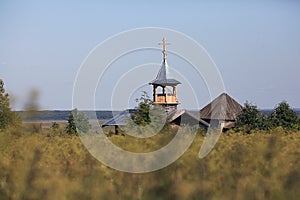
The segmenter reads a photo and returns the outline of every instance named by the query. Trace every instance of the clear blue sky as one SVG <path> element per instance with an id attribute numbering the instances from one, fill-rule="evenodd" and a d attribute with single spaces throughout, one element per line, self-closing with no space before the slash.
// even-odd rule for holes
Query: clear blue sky
<path id="1" fill-rule="evenodd" d="M 147 27 L 161 27 L 173 29 L 187 34 L 205 47 L 219 69 L 223 78 L 227 92 L 242 104 L 247 100 L 256 104 L 261 108 L 272 108 L 282 100 L 286 100 L 294 107 L 300 107 L 300 2 L 295 0 L 269 1 L 149 1 L 33 1 L 6 1 L 0 0 L 0 78 L 4 80 L 7 90 L 14 99 L 13 109 L 22 109 L 30 90 L 36 87 L 40 92 L 40 99 L 39 103 L 41 109 L 72 109 L 72 90 L 77 71 L 84 59 L 95 46 L 109 37 L 122 31 L 134 28 Z M 104 102 L 98 109 L 110 108 Z M 199 102 L 204 106 L 208 99 L 204 99 Z M 159 59 L 152 62 L 160 62 Z"/>

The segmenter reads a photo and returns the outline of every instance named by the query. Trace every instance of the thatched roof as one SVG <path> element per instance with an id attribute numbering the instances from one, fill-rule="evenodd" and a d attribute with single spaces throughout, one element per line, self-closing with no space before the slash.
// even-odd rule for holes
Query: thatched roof
<path id="1" fill-rule="evenodd" d="M 199 112 L 201 119 L 208 120 L 215 119 L 220 120 L 231 121 L 235 121 L 237 116 L 241 111 L 242 110 L 242 106 L 236 101 L 226 93 L 222 93 L 221 95 L 216 98 L 210 103 L 201 109 Z"/>

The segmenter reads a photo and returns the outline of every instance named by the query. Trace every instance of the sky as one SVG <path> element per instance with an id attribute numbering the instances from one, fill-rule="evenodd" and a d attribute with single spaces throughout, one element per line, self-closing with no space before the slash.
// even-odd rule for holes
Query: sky
<path id="1" fill-rule="evenodd" d="M 120 1 L 81 1 L 77 0 L 67 1 L 20 1 L 0 0 L 0 79 L 4 80 L 6 91 L 11 95 L 13 110 L 22 110 L 29 98 L 30 91 L 35 90 L 39 91 L 39 109 L 62 110 L 73 108 L 72 99 L 73 88 L 79 68 L 89 54 L 97 45 L 113 35 L 132 29 L 147 27 L 160 27 L 178 31 L 192 38 L 205 49 L 219 70 L 225 86 L 226 92 L 242 104 L 247 100 L 261 108 L 272 108 L 284 100 L 294 107 L 300 108 L 300 9 L 300 2 L 295 0 L 269 1 L 264 0 L 256 1 Z M 168 58 L 170 68 L 175 67 L 173 72 L 183 84 L 178 87 L 178 96 L 184 108 L 191 109 L 199 109 L 211 100 L 205 87 L 205 82 L 200 78 L 198 83 L 193 80 L 192 87 L 200 93 L 196 97 L 198 105 L 193 103 L 189 95 L 186 80 L 193 78 L 193 71 L 186 71 L 186 79 L 175 73 L 186 64 L 171 53 Z M 148 64 L 144 70 L 140 70 L 138 76 L 145 77 L 145 84 L 139 87 L 151 92 L 151 86 L 147 85 L 150 75 L 155 78 L 162 56 L 160 51 L 146 51 L 142 56 L 143 52 L 137 52 L 135 56 L 122 59 L 121 65 L 136 66 L 132 62 L 136 56 L 145 59 L 145 63 L 157 63 L 152 67 Z M 109 97 L 103 95 L 111 92 L 112 87 L 98 87 L 95 97 L 96 109 L 111 109 L 111 102 Z M 126 103 L 139 96 L 135 88 L 127 88 L 131 95 L 121 100 Z M 119 98 L 113 109 L 119 110 L 133 105 L 133 103 L 123 104 L 118 104 Z M 111 76 L 122 76 L 117 68 L 111 71 Z M 177 41 L 170 41 L 175 46 Z M 161 41 L 152 41 L 156 44 Z"/>

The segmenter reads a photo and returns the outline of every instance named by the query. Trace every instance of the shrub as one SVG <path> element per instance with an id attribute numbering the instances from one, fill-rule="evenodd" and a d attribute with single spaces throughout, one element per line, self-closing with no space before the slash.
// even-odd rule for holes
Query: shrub
<path id="1" fill-rule="evenodd" d="M 55 130 L 60 128 L 60 126 L 57 122 L 53 122 L 51 126 L 51 128 Z"/>

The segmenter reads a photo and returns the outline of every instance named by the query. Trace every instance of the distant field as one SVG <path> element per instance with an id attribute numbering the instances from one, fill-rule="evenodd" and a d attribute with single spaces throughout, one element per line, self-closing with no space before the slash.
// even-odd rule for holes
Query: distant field
<path id="1" fill-rule="evenodd" d="M 25 130 L 27 130 L 27 132 L 31 132 L 33 131 L 39 133 L 41 132 L 50 130 L 54 122 L 58 123 L 62 130 L 63 129 L 67 126 L 68 123 L 67 120 L 29 120 L 21 122 L 24 125 L 22 125 Z M 106 121 L 104 120 L 98 120 L 98 125 L 100 126 L 95 126 L 90 129 L 94 131 L 98 131 L 99 127 Z M 112 130 L 112 127 L 108 127 L 105 129 L 109 130 Z"/>
<path id="2" fill-rule="evenodd" d="M 0 132 L 0 199 L 112 199 L 229 199 L 298 199 L 300 195 L 300 132 L 284 132 L 280 127 L 269 133 L 259 132 L 249 135 L 244 135 L 240 133 L 232 134 L 222 134 L 217 144 L 209 155 L 203 159 L 198 159 L 198 153 L 204 138 L 199 133 L 196 137 L 192 145 L 181 158 L 166 168 L 154 172 L 143 174 L 134 174 L 120 172 L 105 166 L 93 158 L 83 146 L 79 138 L 75 136 L 59 136 L 59 131 L 48 130 L 37 134 L 32 134 L 12 129 Z M 120 135 L 109 137 L 112 142 L 125 149 L 135 152 L 147 152 L 165 145 L 173 136 L 172 132 L 160 133 L 152 139 L 139 139 L 126 135 Z"/>

